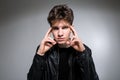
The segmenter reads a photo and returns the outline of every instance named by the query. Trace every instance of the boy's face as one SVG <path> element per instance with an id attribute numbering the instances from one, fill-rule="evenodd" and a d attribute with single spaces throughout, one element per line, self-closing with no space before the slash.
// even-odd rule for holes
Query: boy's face
<path id="1" fill-rule="evenodd" d="M 70 38 L 71 31 L 70 26 L 71 26 L 67 21 L 63 20 L 57 20 L 53 22 L 52 25 L 52 33 L 55 40 L 58 44 L 66 44 L 66 43 Z"/>

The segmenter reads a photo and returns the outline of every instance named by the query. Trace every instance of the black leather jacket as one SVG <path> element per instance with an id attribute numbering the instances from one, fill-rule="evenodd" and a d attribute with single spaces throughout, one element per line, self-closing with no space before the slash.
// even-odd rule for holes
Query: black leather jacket
<path id="1" fill-rule="evenodd" d="M 58 80 L 58 75 L 59 71 L 58 70 L 59 66 L 58 68 L 59 62 L 59 54 L 58 49 L 59 49 L 57 45 L 54 46 L 47 52 L 46 53 L 44 56 L 41 56 L 37 54 L 35 54 L 32 65 L 29 71 L 27 76 L 27 80 Z M 88 48 L 85 44 L 85 50 L 83 52 L 79 52 L 75 50 L 71 47 L 70 48 L 70 53 L 71 51 L 68 62 L 69 64 L 70 69 L 69 74 L 68 80 L 99 80 L 98 76 L 96 72 L 93 60 L 91 54 L 92 56 L 90 48 Z"/>

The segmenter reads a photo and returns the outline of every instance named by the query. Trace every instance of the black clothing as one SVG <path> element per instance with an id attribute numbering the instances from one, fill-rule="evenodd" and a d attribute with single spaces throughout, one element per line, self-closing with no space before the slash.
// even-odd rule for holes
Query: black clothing
<path id="1" fill-rule="evenodd" d="M 68 80 L 68 79 L 69 73 L 68 75 L 69 71 L 69 66 L 68 61 L 69 55 L 70 51 L 69 53 L 69 48 L 59 48 L 59 53 L 60 57 L 59 62 L 59 73 L 58 80 Z"/>
<path id="2" fill-rule="evenodd" d="M 27 76 L 27 80 L 60 80 L 58 79 L 66 76 L 66 80 L 99 80 L 98 76 L 96 72 L 93 60 L 91 55 L 92 55 L 91 51 L 85 44 L 85 50 L 83 52 L 79 52 L 74 49 L 71 47 L 67 48 L 69 49 L 65 49 L 61 50 L 58 46 L 59 45 L 54 45 L 50 50 L 46 52 L 44 56 L 41 56 L 37 54 L 35 54 L 33 61 L 33 63 L 31 67 Z M 66 59 L 60 57 L 65 57 L 68 56 Z M 64 71 L 65 71 L 65 73 L 61 72 Z M 65 68 L 62 67 L 66 66 L 65 67 Z M 60 71 L 61 69 L 62 71 Z"/>

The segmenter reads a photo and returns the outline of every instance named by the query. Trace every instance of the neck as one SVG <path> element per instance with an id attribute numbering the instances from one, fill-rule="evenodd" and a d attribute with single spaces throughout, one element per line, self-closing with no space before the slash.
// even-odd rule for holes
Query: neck
<path id="1" fill-rule="evenodd" d="M 65 44 L 59 44 L 57 45 L 61 48 L 66 48 L 71 47 L 69 45 Z"/>

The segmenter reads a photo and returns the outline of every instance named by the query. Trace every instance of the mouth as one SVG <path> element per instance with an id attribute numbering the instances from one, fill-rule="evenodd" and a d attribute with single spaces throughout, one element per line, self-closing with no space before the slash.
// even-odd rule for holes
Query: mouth
<path id="1" fill-rule="evenodd" d="M 57 39 L 59 42 L 64 41 L 66 40 L 63 38 L 57 38 Z"/>

